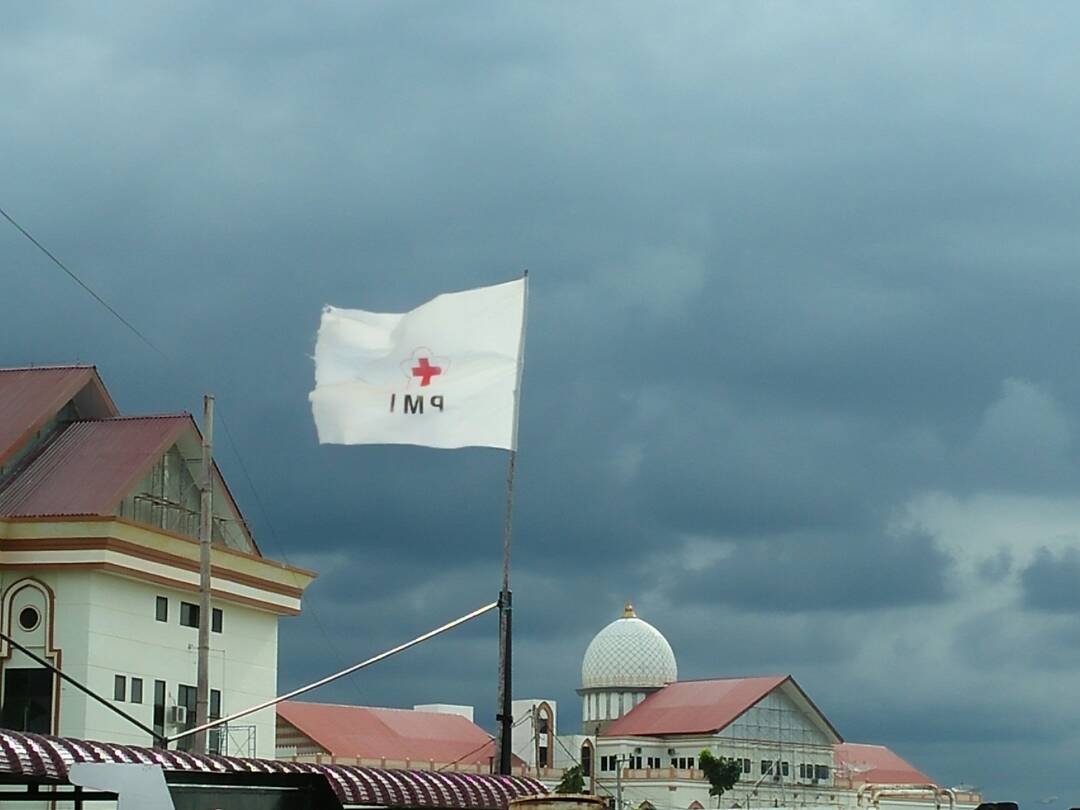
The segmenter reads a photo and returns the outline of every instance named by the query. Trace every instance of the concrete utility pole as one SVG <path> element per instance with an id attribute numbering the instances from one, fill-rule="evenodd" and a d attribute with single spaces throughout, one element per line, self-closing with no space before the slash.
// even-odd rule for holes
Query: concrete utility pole
<path id="1" fill-rule="evenodd" d="M 213 524 L 213 506 L 212 443 L 214 398 L 212 394 L 205 394 L 204 399 L 199 543 L 200 547 L 200 576 L 196 708 L 195 727 L 203 726 L 209 721 L 209 670 L 211 603 L 211 551 Z M 193 749 L 198 753 L 207 753 L 207 731 L 203 730 L 194 735 Z"/>

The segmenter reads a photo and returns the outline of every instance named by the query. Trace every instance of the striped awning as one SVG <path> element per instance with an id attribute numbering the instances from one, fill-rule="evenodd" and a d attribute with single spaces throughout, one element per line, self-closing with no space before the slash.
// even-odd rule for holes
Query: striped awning
<path id="1" fill-rule="evenodd" d="M 479 810 L 504 810 L 512 799 L 546 793 L 546 789 L 539 781 L 526 777 L 469 774 L 465 773 L 373 768 L 192 754 L 184 752 L 20 733 L 0 729 L 0 775 L 66 783 L 69 765 L 80 762 L 106 762 L 160 765 L 166 774 L 177 772 L 246 776 L 249 784 L 258 784 L 258 774 L 321 774 L 343 805 L 431 808 L 475 808 Z"/>

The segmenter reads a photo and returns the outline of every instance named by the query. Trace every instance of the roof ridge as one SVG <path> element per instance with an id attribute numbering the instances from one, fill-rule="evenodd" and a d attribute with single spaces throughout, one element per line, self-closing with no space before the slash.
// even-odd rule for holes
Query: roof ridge
<path id="1" fill-rule="evenodd" d="M 0 367 L 0 373 L 7 372 L 18 372 L 48 370 L 76 370 L 97 369 L 96 365 L 92 364 L 57 364 L 55 365 L 45 364 L 39 365 Z"/>
<path id="2" fill-rule="evenodd" d="M 177 411 L 154 414 L 136 415 L 120 415 L 96 419 L 80 419 L 74 420 L 69 424 L 106 423 L 125 421 L 149 420 L 158 419 L 193 418 L 191 413 L 186 411 Z"/>

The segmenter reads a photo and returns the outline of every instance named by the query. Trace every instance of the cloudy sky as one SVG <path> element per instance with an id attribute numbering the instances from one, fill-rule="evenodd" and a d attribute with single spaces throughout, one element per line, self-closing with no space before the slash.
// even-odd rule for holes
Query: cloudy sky
<path id="1" fill-rule="evenodd" d="M 322 305 L 403 311 L 442 291 L 506 280 L 529 268 L 531 293 L 517 488 L 514 558 L 516 694 L 559 699 L 563 731 L 577 730 L 579 664 L 587 642 L 630 599 L 672 642 L 683 678 L 791 672 L 848 740 L 886 743 L 945 785 L 979 785 L 990 798 L 1069 807 L 1079 795 L 1080 659 L 1080 380 L 1074 348 L 1080 335 L 1078 100 L 1080 8 L 1073 4 L 804 3 L 136 3 L 8 4 L 0 31 L 0 203 L 162 350 L 151 351 L 2 220 L 3 365 L 93 361 L 125 412 L 198 411 L 203 390 L 218 395 L 220 460 L 266 554 L 321 571 L 301 617 L 281 623 L 281 687 L 297 686 L 493 600 L 498 587 L 506 456 L 500 451 L 318 446 L 308 406 L 315 332 Z M 496 621 L 492 617 L 317 694 L 318 699 L 401 706 L 437 701 L 475 704 L 482 724 L 494 725 Z"/>

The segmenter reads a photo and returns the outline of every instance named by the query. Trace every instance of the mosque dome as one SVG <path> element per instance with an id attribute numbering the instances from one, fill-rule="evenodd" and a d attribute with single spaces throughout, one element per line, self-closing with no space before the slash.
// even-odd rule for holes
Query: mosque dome
<path id="1" fill-rule="evenodd" d="M 582 689 L 625 687 L 657 688 L 677 680 L 677 665 L 671 646 L 660 632 L 649 623 L 637 617 L 632 605 L 627 603 L 622 617 L 610 623 L 596 634 L 586 650 L 582 665 Z"/>

